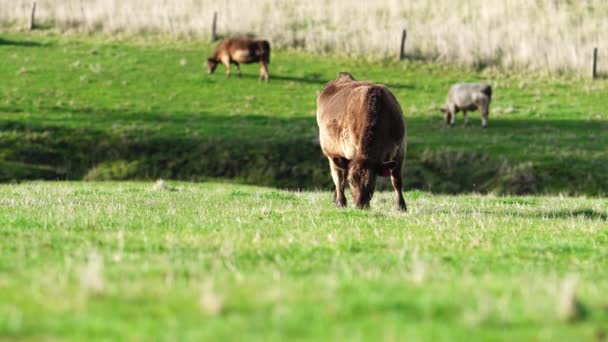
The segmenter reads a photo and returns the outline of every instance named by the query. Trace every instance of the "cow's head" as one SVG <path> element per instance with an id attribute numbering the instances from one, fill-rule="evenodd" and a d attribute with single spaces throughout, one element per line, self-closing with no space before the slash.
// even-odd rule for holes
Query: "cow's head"
<path id="1" fill-rule="evenodd" d="M 218 64 L 217 60 L 216 60 L 212 58 L 208 58 L 207 61 L 207 70 L 208 74 L 212 74 L 215 70 Z"/>
<path id="2" fill-rule="evenodd" d="M 334 159 L 339 168 L 348 169 L 348 181 L 354 203 L 357 208 L 368 208 L 374 192 L 376 183 L 377 176 L 389 176 L 391 171 L 397 165 L 396 161 L 392 161 L 381 163 L 372 162 L 368 160 L 359 160 L 349 161 L 345 159 L 342 159 L 336 162 Z"/>

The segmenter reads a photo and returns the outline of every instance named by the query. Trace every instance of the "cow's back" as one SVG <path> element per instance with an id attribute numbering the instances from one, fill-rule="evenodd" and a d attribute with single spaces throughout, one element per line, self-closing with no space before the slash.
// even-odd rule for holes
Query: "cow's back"
<path id="1" fill-rule="evenodd" d="M 264 40 L 255 40 L 244 38 L 229 38 L 219 46 L 224 50 L 221 53 L 227 54 L 230 58 L 230 59 L 240 63 L 250 63 L 262 61 L 269 62 L 270 54 L 270 44 Z"/>
<path id="2" fill-rule="evenodd" d="M 448 96 L 448 101 L 455 104 L 457 107 L 466 108 L 481 102 L 490 102 L 492 93 L 490 84 L 480 83 L 459 83 L 461 84 L 456 84 L 451 87 Z"/>
<path id="3" fill-rule="evenodd" d="M 392 155 L 403 142 L 405 134 L 405 125 L 400 107 L 396 99 L 384 86 L 366 82 L 351 81 L 353 82 L 330 82 L 318 98 L 317 120 L 320 130 L 320 140 L 322 148 L 329 154 L 342 156 L 350 160 L 360 158 L 379 160 L 388 158 L 387 153 Z"/>

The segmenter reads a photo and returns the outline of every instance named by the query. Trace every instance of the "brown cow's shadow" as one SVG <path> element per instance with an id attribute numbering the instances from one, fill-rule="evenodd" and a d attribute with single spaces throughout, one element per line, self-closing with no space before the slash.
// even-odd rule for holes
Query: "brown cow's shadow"
<path id="1" fill-rule="evenodd" d="M 270 77 L 270 82 L 277 81 L 294 82 L 303 83 L 324 85 L 327 81 L 320 78 L 320 74 L 313 73 L 303 77 L 290 76 L 273 74 L 271 72 Z M 242 73 L 241 78 L 250 79 L 258 79 L 259 75 L 256 74 Z M 238 77 L 240 76 L 234 75 L 230 77 Z"/>
<path id="2" fill-rule="evenodd" d="M 324 85 L 331 80 L 321 78 L 321 74 L 317 73 L 311 73 L 306 75 L 302 77 L 283 75 L 279 75 L 270 73 L 270 83 L 274 80 L 289 82 L 295 82 L 311 84 Z M 415 89 L 415 86 L 409 84 L 393 83 L 385 83 L 379 82 L 389 88 L 404 89 Z M 241 78 L 253 79 L 252 78 L 258 79 L 260 77 L 258 75 L 242 73 Z M 239 76 L 233 75 L 237 77 Z"/>

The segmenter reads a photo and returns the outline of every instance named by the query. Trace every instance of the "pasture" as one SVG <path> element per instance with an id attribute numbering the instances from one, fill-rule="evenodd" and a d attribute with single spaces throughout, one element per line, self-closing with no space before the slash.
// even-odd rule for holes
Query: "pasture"
<path id="1" fill-rule="evenodd" d="M 206 180 L 220 177 L 251 184 L 299 189 L 330 188 L 326 161 L 320 152 L 315 119 L 316 97 L 327 81 L 335 78 L 339 71 L 348 70 L 358 79 L 367 79 L 386 84 L 396 95 L 404 110 L 409 133 L 405 173 L 405 188 L 445 193 L 474 192 L 508 194 L 550 193 L 601 195 L 608 189 L 608 153 L 606 80 L 592 81 L 578 78 L 491 72 L 482 72 L 422 62 L 319 57 L 299 52 L 274 51 L 270 66 L 271 81 L 267 84 L 257 82 L 258 66 L 243 66 L 244 77 L 225 79 L 221 65 L 211 78 L 204 73 L 203 64 L 213 47 L 208 44 L 168 41 L 121 42 L 98 38 L 63 38 L 40 35 L 23 36 L 18 34 L 2 36 L 0 55 L 0 97 L 0 180 L 47 179 L 89 180 L 156 179 Z M 471 125 L 463 128 L 461 115 L 457 116 L 455 129 L 445 129 L 439 108 L 444 103 L 449 85 L 461 81 L 490 81 L 494 89 L 488 129 L 481 131 L 479 113 L 470 113 Z"/>
<path id="2" fill-rule="evenodd" d="M 258 65 L 243 65 L 243 77 L 224 78 L 222 66 L 209 77 L 202 68 L 213 47 L 207 43 L 148 37 L 113 39 L 101 36 L 61 36 L 38 32 L 1 34 L 0 47 L 0 180 L 8 184 L 0 185 L 0 339 L 47 340 L 284 340 L 288 339 L 417 340 L 543 340 L 606 339 L 608 316 L 608 173 L 607 80 L 592 81 L 567 74 L 509 73 L 491 69 L 473 70 L 416 60 L 397 62 L 391 59 L 316 56 L 302 51 L 272 50 L 269 83 L 258 82 Z M 405 113 L 409 136 L 404 176 L 408 214 L 393 211 L 393 192 L 377 192 L 368 211 L 333 208 L 329 170 L 318 146 L 314 101 L 325 83 L 345 69 L 359 79 L 384 83 L 395 93 Z M 470 126 L 464 128 L 459 114 L 454 128 L 445 128 L 439 110 L 452 82 L 489 81 L 495 90 L 487 129 L 482 131 L 478 112 L 470 113 Z M 158 178 L 171 179 L 166 183 L 153 183 Z"/>
<path id="3" fill-rule="evenodd" d="M 333 209 L 329 192 L 290 192 L 264 188 L 216 183 L 172 183 L 156 188 L 150 183 L 49 183 L 0 186 L 0 337 L 8 339 L 125 340 L 371 340 L 593 340 L 605 337 L 608 318 L 608 244 L 606 199 L 547 197 L 444 196 L 415 191 L 406 193 L 409 213 L 393 211 L 393 193 L 383 192 L 374 198 L 371 210 Z"/>

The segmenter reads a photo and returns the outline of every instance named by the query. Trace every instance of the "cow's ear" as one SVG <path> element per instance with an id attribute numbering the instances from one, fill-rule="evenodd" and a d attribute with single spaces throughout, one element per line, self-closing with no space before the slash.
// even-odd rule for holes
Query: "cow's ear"
<path id="1" fill-rule="evenodd" d="M 332 159 L 335 165 L 339 168 L 343 170 L 347 170 L 349 166 L 349 160 L 345 158 L 339 157 L 333 157 Z"/>
<path id="2" fill-rule="evenodd" d="M 447 112 L 447 108 L 443 107 L 442 108 L 441 106 L 440 111 L 445 114 Z"/>
<path id="3" fill-rule="evenodd" d="M 337 80 L 340 81 L 345 80 L 350 81 L 354 81 L 354 77 L 348 72 L 340 72 L 338 75 Z"/>

